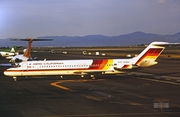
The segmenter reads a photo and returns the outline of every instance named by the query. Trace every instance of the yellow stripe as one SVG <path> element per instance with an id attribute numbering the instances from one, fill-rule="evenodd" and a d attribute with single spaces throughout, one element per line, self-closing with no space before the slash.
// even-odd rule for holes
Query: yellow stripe
<path id="1" fill-rule="evenodd" d="M 158 56 L 148 56 L 143 59 L 151 59 L 156 60 Z"/>
<path id="2" fill-rule="evenodd" d="M 113 60 L 114 59 L 108 59 L 108 61 L 104 68 L 103 69 L 103 70 L 107 70 L 112 66 Z"/>
<path id="3" fill-rule="evenodd" d="M 54 82 L 56 83 L 51 83 L 51 85 L 64 90 L 72 91 L 74 91 L 66 87 L 59 85 L 57 84 L 60 82 Z"/>
<path id="4" fill-rule="evenodd" d="M 79 79 L 81 80 L 62 80 L 55 82 L 54 82 L 49 85 L 56 87 L 67 91 L 72 91 L 73 92 L 76 90 L 73 90 L 67 87 L 61 85 L 62 83 L 66 83 L 75 82 L 73 83 L 80 82 L 90 82 L 101 81 L 105 79 L 91 80 L 83 80 Z"/>

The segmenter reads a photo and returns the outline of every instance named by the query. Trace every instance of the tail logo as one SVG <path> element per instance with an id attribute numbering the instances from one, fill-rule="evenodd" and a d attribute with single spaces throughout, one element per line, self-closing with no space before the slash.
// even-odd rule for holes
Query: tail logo
<path id="1" fill-rule="evenodd" d="M 157 58 L 161 53 L 164 49 L 164 47 L 159 47 L 161 48 L 151 48 L 138 60 L 135 64 L 137 65 L 143 61 L 144 60 L 156 60 Z"/>

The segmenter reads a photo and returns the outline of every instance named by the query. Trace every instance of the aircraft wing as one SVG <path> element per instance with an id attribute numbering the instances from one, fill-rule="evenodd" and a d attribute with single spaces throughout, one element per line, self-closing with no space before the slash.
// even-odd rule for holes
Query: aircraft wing
<path id="1" fill-rule="evenodd" d="M 14 66 L 10 63 L 2 63 L 1 65 L 0 63 L 0 67 L 10 67 Z"/>

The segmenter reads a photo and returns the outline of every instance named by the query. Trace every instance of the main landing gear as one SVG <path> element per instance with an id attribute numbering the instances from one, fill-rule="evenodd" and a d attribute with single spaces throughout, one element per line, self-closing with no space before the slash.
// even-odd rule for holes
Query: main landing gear
<path id="1" fill-rule="evenodd" d="M 95 75 L 93 74 L 89 74 L 89 77 L 93 80 L 95 80 Z M 81 77 L 84 78 L 86 76 L 83 74 L 81 74 Z"/>
<path id="2" fill-rule="evenodd" d="M 95 80 L 95 76 L 96 75 L 92 74 L 90 76 L 92 80 Z"/>

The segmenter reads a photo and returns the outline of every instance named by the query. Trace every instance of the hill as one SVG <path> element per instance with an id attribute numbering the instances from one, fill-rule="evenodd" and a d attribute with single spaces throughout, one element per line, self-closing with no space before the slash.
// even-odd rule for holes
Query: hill
<path id="1" fill-rule="evenodd" d="M 179 43 L 180 41 L 180 32 L 175 34 L 169 35 L 163 35 L 153 34 L 141 32 L 133 32 L 135 33 L 125 34 L 126 35 L 112 36 L 95 35 L 79 36 L 46 36 L 36 37 L 39 38 L 50 38 L 55 39 L 51 42 L 37 42 L 33 43 L 33 46 L 37 47 L 38 46 L 49 46 L 66 47 L 76 47 L 95 46 L 123 46 L 132 45 L 147 44 L 151 43 L 153 41 L 160 41 L 175 42 Z M 10 47 L 15 45 L 22 46 L 26 46 L 27 44 L 27 42 L 17 41 L 18 42 L 10 41 L 10 39 L 0 39 L 0 47 L 5 47 L 10 46 Z"/>

